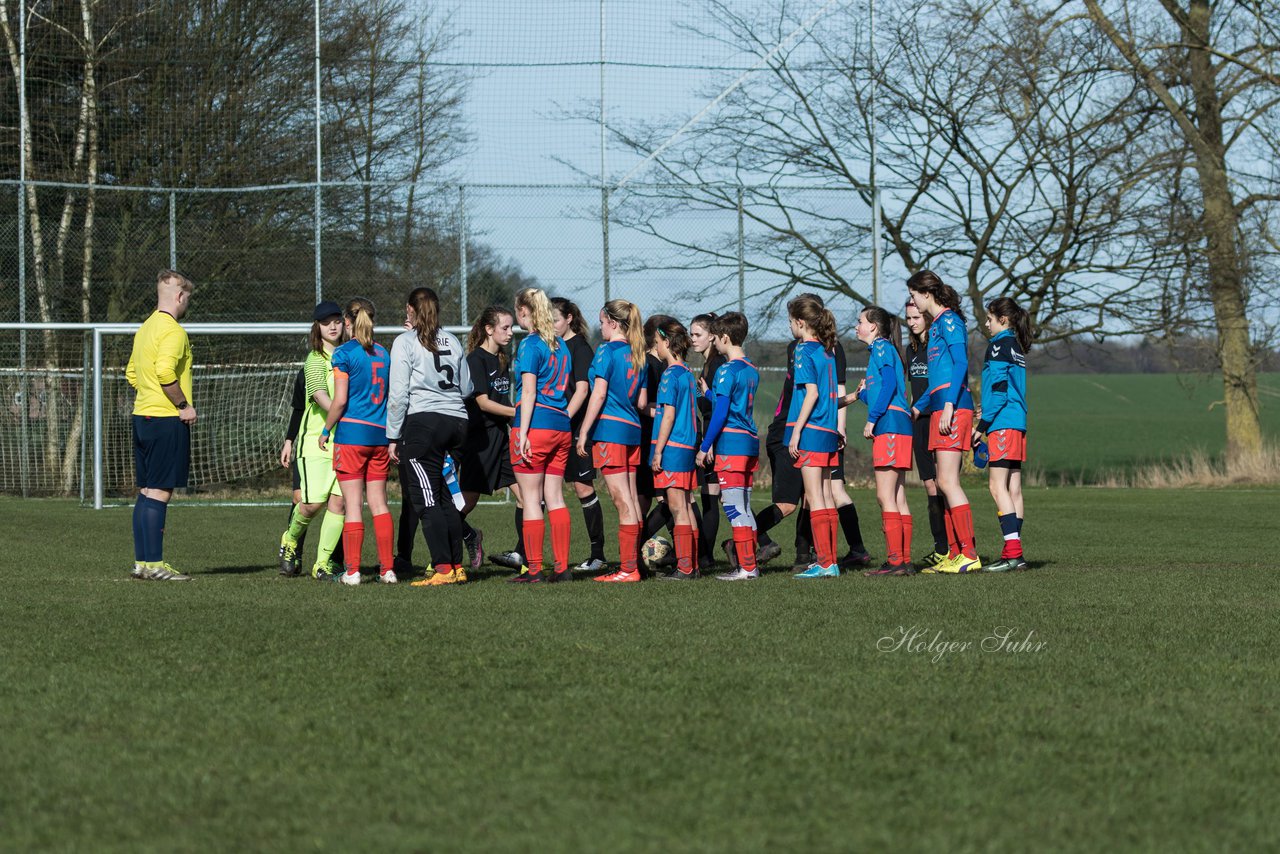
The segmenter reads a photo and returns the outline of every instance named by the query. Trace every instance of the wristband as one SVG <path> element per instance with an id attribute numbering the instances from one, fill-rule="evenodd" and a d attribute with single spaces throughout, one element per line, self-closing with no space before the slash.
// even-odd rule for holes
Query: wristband
<path id="1" fill-rule="evenodd" d="M 330 436 L 331 432 L 329 428 L 326 427 L 321 430 L 321 436 L 326 438 Z"/>

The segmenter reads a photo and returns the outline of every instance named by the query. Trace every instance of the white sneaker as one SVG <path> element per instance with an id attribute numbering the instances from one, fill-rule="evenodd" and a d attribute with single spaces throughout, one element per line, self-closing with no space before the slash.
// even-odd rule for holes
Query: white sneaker
<path id="1" fill-rule="evenodd" d="M 345 585 L 350 586 L 358 586 L 361 582 L 361 574 L 357 571 L 344 573 L 341 578 L 341 582 Z"/>
<path id="2" fill-rule="evenodd" d="M 390 569 L 380 574 L 378 579 L 380 583 L 387 584 L 394 584 L 398 583 L 398 579 L 394 571 Z"/>
<path id="3" fill-rule="evenodd" d="M 604 561 L 597 558 L 593 558 L 582 562 L 573 569 L 579 572 L 588 572 L 593 573 L 602 571 L 608 568 L 608 564 Z"/>
<path id="4" fill-rule="evenodd" d="M 131 572 L 131 578 L 138 580 L 147 580 L 147 568 L 141 563 L 135 563 Z"/>
<path id="5" fill-rule="evenodd" d="M 726 581 L 740 581 L 755 580 L 759 578 L 760 574 L 758 569 L 750 571 L 739 568 L 728 573 L 719 574 L 715 576 L 717 580 Z"/>

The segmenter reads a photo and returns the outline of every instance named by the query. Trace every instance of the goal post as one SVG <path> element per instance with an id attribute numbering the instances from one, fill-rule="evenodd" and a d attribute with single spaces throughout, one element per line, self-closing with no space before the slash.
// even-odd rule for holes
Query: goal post
<path id="1" fill-rule="evenodd" d="M 130 496 L 133 490 L 130 416 L 133 398 L 124 376 L 134 334 L 141 323 L 0 323 L 0 335 L 17 345 L 4 344 L 0 373 L 7 404 L 0 413 L 0 452 L 6 471 L 22 473 L 20 483 L 6 476 L 0 490 L 49 495 L 72 495 L 78 479 L 81 500 L 101 510 L 112 492 Z M 311 323 L 184 323 L 193 344 L 193 393 L 202 424 L 193 434 L 191 480 L 193 489 L 220 486 L 248 493 L 278 490 L 279 452 L 291 408 L 292 382 L 305 357 Z M 374 332 L 386 343 L 405 330 L 401 326 L 377 326 Z M 444 326 L 465 341 L 470 327 Z"/>

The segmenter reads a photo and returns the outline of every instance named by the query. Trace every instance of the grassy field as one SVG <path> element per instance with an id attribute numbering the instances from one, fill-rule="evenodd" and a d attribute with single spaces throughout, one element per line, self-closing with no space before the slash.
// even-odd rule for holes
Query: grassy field
<path id="1" fill-rule="evenodd" d="M 754 584 L 510 587 L 494 576 L 458 589 L 339 587 L 277 577 L 271 568 L 282 508 L 176 506 L 170 513 L 167 558 L 197 576 L 189 585 L 129 582 L 129 510 L 87 511 L 69 502 L 0 500 L 19 547 L 4 555 L 0 671 L 0 848 L 8 850 L 866 850 L 1260 850 L 1279 846 L 1275 618 L 1280 599 L 1272 539 L 1279 490 L 1177 491 L 1053 489 L 1029 492 L 1026 538 L 1033 571 L 1016 575 L 798 582 L 779 571 Z M 507 545 L 509 511 L 489 506 L 476 512 L 493 545 Z M 987 504 L 975 494 L 984 555 L 999 540 Z M 881 537 L 863 521 L 875 552 Z"/>
<path id="2" fill-rule="evenodd" d="M 1225 419 L 1222 407 L 1211 405 L 1223 395 L 1219 378 L 1162 374 L 1059 374 L 1030 377 L 1029 469 L 1044 473 L 1049 482 L 1093 482 L 1113 472 L 1130 472 L 1137 467 L 1181 458 L 1198 449 L 1215 458 L 1225 449 Z M 1280 374 L 1263 374 L 1259 380 L 1264 432 L 1273 439 L 1280 437 Z M 782 383 L 781 372 L 764 372 L 756 410 L 762 426 L 770 422 Z M 849 446 L 869 458 L 869 443 L 855 436 Z M 849 415 L 860 425 L 866 410 L 859 405 Z M 858 374 L 850 373 L 855 385 Z"/>

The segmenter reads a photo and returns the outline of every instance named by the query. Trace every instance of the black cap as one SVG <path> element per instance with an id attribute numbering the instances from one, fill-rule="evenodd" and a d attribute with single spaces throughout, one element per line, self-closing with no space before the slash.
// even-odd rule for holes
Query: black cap
<path id="1" fill-rule="evenodd" d="M 316 305 L 313 317 L 315 321 L 323 321 L 331 317 L 342 317 L 342 309 L 338 304 L 332 301 L 323 301 Z"/>

